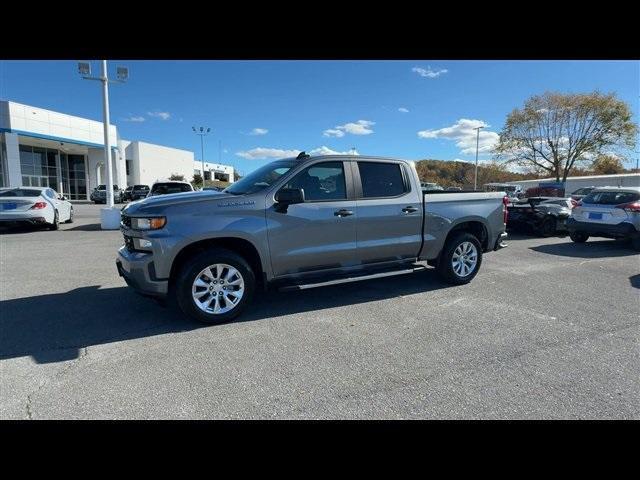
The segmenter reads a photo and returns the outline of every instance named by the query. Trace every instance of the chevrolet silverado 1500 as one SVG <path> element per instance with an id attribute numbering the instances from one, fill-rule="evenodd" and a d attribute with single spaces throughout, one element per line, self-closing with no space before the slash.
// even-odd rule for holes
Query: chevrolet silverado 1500
<path id="1" fill-rule="evenodd" d="M 413 161 L 363 156 L 310 156 L 303 153 L 296 158 L 275 161 L 259 168 L 221 192 L 190 192 L 151 197 L 128 205 L 122 212 L 121 229 L 125 243 L 119 250 L 116 261 L 119 273 L 131 287 L 146 295 L 175 298 L 182 311 L 198 320 L 209 323 L 219 323 L 236 318 L 249 303 L 256 288 L 293 290 L 419 271 L 432 265 L 445 282 L 464 285 L 473 279 L 481 266 L 483 254 L 505 246 L 506 200 L 503 192 L 423 192 Z"/>

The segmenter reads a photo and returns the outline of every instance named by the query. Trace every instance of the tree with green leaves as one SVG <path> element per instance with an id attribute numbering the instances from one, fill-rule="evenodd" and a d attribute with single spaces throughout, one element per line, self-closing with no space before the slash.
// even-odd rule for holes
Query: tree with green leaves
<path id="1" fill-rule="evenodd" d="M 581 164 L 590 162 L 605 150 L 622 149 L 632 149 L 635 145 L 638 127 L 632 120 L 632 113 L 628 104 L 616 98 L 615 93 L 603 94 L 598 91 L 586 94 L 565 94 L 550 92 L 530 97 L 521 108 L 514 109 L 508 116 L 495 151 L 497 159 L 519 165 L 532 170 L 542 171 L 560 181 L 564 182 L 573 168 Z"/>
<path id="2" fill-rule="evenodd" d="M 598 175 L 617 174 L 624 173 L 625 171 L 624 166 L 619 158 L 615 156 L 611 155 L 603 155 L 598 156 L 593 163 L 592 168 L 594 173 Z"/>
<path id="3" fill-rule="evenodd" d="M 169 180 L 174 181 L 185 181 L 184 175 L 180 174 L 173 173 L 169 178 Z"/>

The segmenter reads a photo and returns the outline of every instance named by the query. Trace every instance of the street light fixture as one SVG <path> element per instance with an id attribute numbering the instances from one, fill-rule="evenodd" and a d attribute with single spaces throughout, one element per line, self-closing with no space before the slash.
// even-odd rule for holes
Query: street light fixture
<path id="1" fill-rule="evenodd" d="M 109 80 L 107 72 L 107 60 L 102 60 L 102 69 L 100 77 L 91 77 L 91 66 L 90 62 L 78 62 L 78 71 L 82 78 L 88 80 L 96 80 L 102 82 L 103 104 L 103 121 L 106 169 L 107 171 L 107 184 L 106 199 L 107 207 L 101 210 L 101 223 L 102 229 L 115 229 L 119 228 L 120 214 L 119 210 L 114 208 L 112 161 L 111 148 L 109 134 L 110 121 L 109 108 L 108 83 L 124 83 L 128 78 L 128 68 L 120 66 L 117 67 L 117 80 Z"/>
<path id="2" fill-rule="evenodd" d="M 476 156 L 475 163 L 474 187 L 474 190 L 477 190 L 478 164 L 479 141 L 479 133 L 480 129 L 484 128 L 484 126 L 479 126 L 474 128 L 477 132 Z"/>
<path id="3" fill-rule="evenodd" d="M 201 140 L 201 148 L 202 170 L 202 187 L 204 190 L 205 184 L 205 167 L 203 139 L 208 133 L 210 133 L 211 129 L 207 127 L 200 126 L 198 131 L 194 125 L 192 128 L 193 132 L 200 136 Z"/>

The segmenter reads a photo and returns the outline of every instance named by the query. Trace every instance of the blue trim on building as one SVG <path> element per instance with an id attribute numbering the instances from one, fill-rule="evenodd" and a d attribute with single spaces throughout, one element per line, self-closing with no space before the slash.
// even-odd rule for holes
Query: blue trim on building
<path id="1" fill-rule="evenodd" d="M 72 144 L 83 145 L 95 148 L 104 148 L 104 144 L 99 144 L 88 142 L 73 140 L 65 138 L 39 134 L 31 132 L 27 132 L 19 130 L 12 129 L 0 128 L 0 132 L 13 133 L 19 135 L 43 139 L 50 140 Z M 118 149 L 118 146 L 112 146 L 112 149 Z"/>

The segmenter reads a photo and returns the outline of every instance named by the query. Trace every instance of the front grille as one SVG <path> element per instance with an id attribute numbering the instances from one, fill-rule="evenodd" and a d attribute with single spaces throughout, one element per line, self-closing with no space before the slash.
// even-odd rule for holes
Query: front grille
<path id="1" fill-rule="evenodd" d="M 121 224 L 128 228 L 131 228 L 131 217 L 128 216 L 124 214 L 121 214 Z"/>

